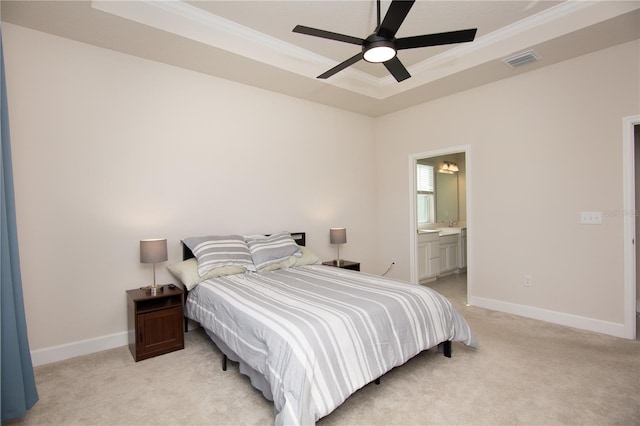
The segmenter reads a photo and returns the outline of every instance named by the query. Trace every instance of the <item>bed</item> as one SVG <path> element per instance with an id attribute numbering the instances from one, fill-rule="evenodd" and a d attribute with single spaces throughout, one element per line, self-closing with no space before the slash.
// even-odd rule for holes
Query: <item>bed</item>
<path id="1" fill-rule="evenodd" d="M 460 342 L 471 347 L 478 347 L 477 340 L 465 320 L 446 298 L 426 287 L 404 283 L 369 274 L 322 265 L 320 260 L 305 246 L 305 233 L 282 233 L 267 236 L 210 236 L 185 239 L 182 268 L 168 268 L 188 289 L 184 315 L 200 324 L 224 355 L 224 369 L 227 358 L 238 363 L 240 371 L 249 377 L 253 386 L 274 403 L 276 425 L 314 424 L 317 420 L 329 414 L 357 390 L 405 362 L 424 350 L 439 346 L 446 356 L 451 356 L 451 342 Z M 185 273 L 187 262 L 192 270 Z"/>

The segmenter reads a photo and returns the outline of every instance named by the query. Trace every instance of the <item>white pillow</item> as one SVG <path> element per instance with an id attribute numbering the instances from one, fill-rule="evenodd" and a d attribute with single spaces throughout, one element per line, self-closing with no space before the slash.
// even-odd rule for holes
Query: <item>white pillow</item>
<path id="1" fill-rule="evenodd" d="M 212 278 L 228 275 L 238 274 L 246 272 L 246 267 L 239 265 L 228 265 L 212 269 L 203 276 L 201 277 L 198 272 L 197 261 L 195 257 L 181 262 L 167 266 L 167 268 L 173 276 L 181 282 L 189 291 L 202 281 Z"/>

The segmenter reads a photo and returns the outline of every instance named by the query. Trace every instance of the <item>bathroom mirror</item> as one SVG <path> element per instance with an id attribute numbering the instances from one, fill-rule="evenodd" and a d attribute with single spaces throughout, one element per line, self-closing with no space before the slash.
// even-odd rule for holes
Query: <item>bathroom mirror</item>
<path id="1" fill-rule="evenodd" d="M 459 222 L 458 189 L 458 174 L 452 174 L 436 173 L 436 190 L 435 194 L 436 198 L 436 222 Z"/>

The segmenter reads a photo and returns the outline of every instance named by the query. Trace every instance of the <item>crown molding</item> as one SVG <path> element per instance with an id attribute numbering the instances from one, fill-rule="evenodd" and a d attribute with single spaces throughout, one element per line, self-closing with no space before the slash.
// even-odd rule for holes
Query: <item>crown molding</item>
<path id="1" fill-rule="evenodd" d="M 347 68 L 324 83 L 380 100 L 489 61 L 497 59 L 550 39 L 640 7 L 637 2 L 577 1 L 567 1 L 478 38 L 472 43 L 459 45 L 408 68 L 413 78 L 398 84 L 391 75 L 379 78 L 353 68 Z M 180 0 L 166 1 L 143 0 L 128 2 L 101 0 L 93 0 L 91 6 L 96 9 L 246 57 L 281 69 L 311 78 L 336 65 L 336 61 L 205 11 Z"/>
<path id="2" fill-rule="evenodd" d="M 307 77 L 317 75 L 336 65 L 335 61 L 297 46 L 205 11 L 180 0 L 167 1 L 141 0 L 128 2 L 104 0 L 93 0 L 90 5 L 94 9 L 136 22 L 224 50 L 282 69 Z M 357 93 L 376 98 L 376 89 L 380 84 L 376 77 L 355 69 L 349 69 L 342 72 L 341 78 L 337 78 L 328 83 Z"/>

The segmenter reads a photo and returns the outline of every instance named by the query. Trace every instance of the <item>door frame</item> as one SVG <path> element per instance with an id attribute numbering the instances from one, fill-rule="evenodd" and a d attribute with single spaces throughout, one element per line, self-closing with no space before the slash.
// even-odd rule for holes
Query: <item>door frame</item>
<path id="1" fill-rule="evenodd" d="M 635 155 L 640 154 L 635 152 L 635 138 L 634 133 L 636 125 L 640 125 L 640 115 L 623 117 L 623 148 L 622 152 L 623 172 L 623 209 L 622 214 L 624 222 L 624 307 L 624 337 L 631 339 L 636 339 L 636 249 L 635 238 L 636 232 L 635 217 L 638 213 L 636 208 L 635 189 Z"/>
<path id="2" fill-rule="evenodd" d="M 419 284 L 418 274 L 417 247 L 418 240 L 417 235 L 416 202 L 417 180 L 417 161 L 421 159 L 461 153 L 465 153 L 465 176 L 466 198 L 467 246 L 467 271 L 474 269 L 472 265 L 474 258 L 472 254 L 473 242 L 472 209 L 471 196 L 472 192 L 471 177 L 472 173 L 471 148 L 470 144 L 417 153 L 409 155 L 408 161 L 409 175 L 409 230 L 410 266 L 410 283 Z M 472 293 L 472 281 L 471 276 L 468 272 L 467 277 L 467 301 L 469 301 Z"/>

